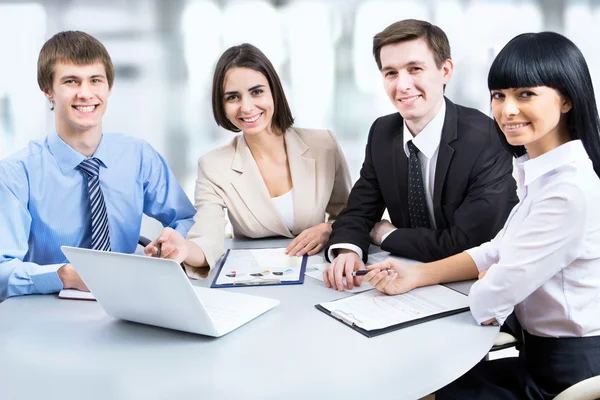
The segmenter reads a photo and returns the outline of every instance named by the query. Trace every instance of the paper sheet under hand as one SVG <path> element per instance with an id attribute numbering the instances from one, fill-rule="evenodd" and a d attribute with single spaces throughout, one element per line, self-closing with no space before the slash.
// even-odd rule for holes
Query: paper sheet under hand
<path id="1" fill-rule="evenodd" d="M 58 296 L 60 299 L 83 300 L 89 300 L 94 301 L 96 300 L 94 296 L 89 292 L 86 292 L 73 289 L 65 289 L 61 290 Z"/>
<path id="2" fill-rule="evenodd" d="M 391 258 L 396 260 L 403 261 L 410 264 L 416 264 L 420 263 L 420 262 L 406 258 L 392 255 L 388 252 L 383 251 L 379 252 L 373 253 L 368 254 L 368 261 L 366 267 L 383 261 L 388 258 Z"/>
<path id="3" fill-rule="evenodd" d="M 343 277 L 344 290 L 350 293 L 360 293 L 368 290 L 375 289 L 367 283 L 362 283 L 360 287 L 355 286 L 352 290 L 347 288 L 346 279 L 347 278 Z M 305 272 L 305 275 L 318 280 L 324 283 L 323 276 L 323 270 L 319 270 L 315 270 L 317 271 Z"/>
<path id="4" fill-rule="evenodd" d="M 403 261 L 413 264 L 419 262 L 401 257 L 391 256 L 389 252 L 381 251 L 383 252 L 378 252 L 369 254 L 368 259 L 367 266 L 383 261 L 388 258 L 392 258 Z M 305 272 L 305 275 L 323 282 L 323 276 L 322 278 L 323 271 L 331 264 L 327 263 L 311 264 L 309 263 L 308 267 L 316 268 L 316 271 Z M 346 291 L 350 293 L 361 293 L 373 289 L 373 287 L 367 283 L 362 283 L 360 287 L 355 287 L 351 290 L 347 288 L 346 279 L 344 275 L 343 279 L 343 283 Z"/>

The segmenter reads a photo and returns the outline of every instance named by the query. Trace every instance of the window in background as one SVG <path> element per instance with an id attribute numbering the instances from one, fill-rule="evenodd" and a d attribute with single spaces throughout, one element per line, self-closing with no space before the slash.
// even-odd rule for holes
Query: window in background
<path id="1" fill-rule="evenodd" d="M 450 98 L 458 103 L 478 109 L 486 114 L 490 114 L 489 101 L 489 93 L 487 87 L 487 76 L 491 63 L 495 56 L 508 41 L 518 34 L 526 32 L 534 32 L 542 30 L 542 16 L 539 8 L 535 3 L 510 1 L 500 2 L 470 2 L 461 13 L 456 4 L 449 3 L 439 0 L 437 4 L 434 20 L 449 36 L 455 68 L 454 74 L 447 91 Z"/>
<path id="2" fill-rule="evenodd" d="M 47 134 L 46 118 L 49 107 L 37 84 L 37 59 L 39 51 L 44 42 L 44 38 L 46 30 L 46 12 L 42 5 L 35 3 L 26 3 L 22 4 L 0 4 L 0 37 L 5 39 L 0 40 L 0 54 L 7 55 L 0 64 L 0 158 L 4 158 L 18 149 L 24 147 L 29 140 L 41 138 Z M 19 40 L 11 40 L 15 35 Z"/>
<path id="3" fill-rule="evenodd" d="M 264 1 L 234 1 L 228 3 L 223 12 L 222 26 L 223 38 L 223 50 L 232 46 L 244 43 L 249 43 L 259 48 L 270 60 L 273 64 L 276 70 L 280 72 L 281 67 L 287 57 L 284 41 L 284 36 L 281 24 L 281 17 L 279 12 L 271 3 Z"/>
<path id="4" fill-rule="evenodd" d="M 592 78 L 597 104 L 600 99 L 599 95 L 600 87 L 600 74 L 598 70 L 600 69 L 600 56 L 598 49 L 597 39 L 600 32 L 600 10 L 597 6 L 592 8 L 589 4 L 575 3 L 568 6 L 565 13 L 565 35 L 575 43 L 581 50 L 587 62 Z"/>
<path id="5" fill-rule="evenodd" d="M 313 128 L 333 128 L 333 98 L 336 79 L 335 73 L 336 67 L 336 58 L 335 45 L 341 34 L 341 21 L 330 4 L 314 1 L 296 1 L 283 9 L 284 28 L 289 56 L 289 74 L 291 86 L 286 93 L 298 126 Z"/>
<path id="6" fill-rule="evenodd" d="M 188 80 L 187 95 L 188 100 L 185 106 L 185 117 L 190 137 L 189 158 L 195 163 L 199 156 L 207 152 L 214 146 L 213 141 L 220 143 L 228 138 L 217 127 L 213 117 L 211 102 L 212 80 L 216 63 L 223 51 L 222 38 L 222 32 L 224 25 L 221 11 L 213 1 L 194 1 L 187 5 L 182 15 L 181 28 Z"/>

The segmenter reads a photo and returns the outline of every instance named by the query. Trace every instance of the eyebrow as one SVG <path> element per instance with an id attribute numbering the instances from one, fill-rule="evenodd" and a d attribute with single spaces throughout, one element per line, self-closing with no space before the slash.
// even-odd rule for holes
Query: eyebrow
<path id="1" fill-rule="evenodd" d="M 259 88 L 265 87 L 266 86 L 262 84 L 258 84 L 254 86 L 253 86 L 248 89 L 248 91 L 252 91 Z M 226 91 L 228 92 L 224 92 L 224 96 L 232 95 L 235 94 L 239 94 L 239 92 L 237 91 Z"/>
<path id="2" fill-rule="evenodd" d="M 81 77 L 73 75 L 69 75 L 61 77 L 61 81 L 74 79 L 72 80 L 77 80 L 81 79 Z M 93 79 L 100 78 L 106 79 L 104 75 L 100 74 L 97 74 L 90 76 L 89 79 Z"/>
<path id="3" fill-rule="evenodd" d="M 422 61 L 410 61 L 403 66 L 404 68 L 414 66 L 424 66 L 426 63 Z M 382 68 L 381 71 L 395 70 L 398 69 L 392 66 L 386 66 Z"/>

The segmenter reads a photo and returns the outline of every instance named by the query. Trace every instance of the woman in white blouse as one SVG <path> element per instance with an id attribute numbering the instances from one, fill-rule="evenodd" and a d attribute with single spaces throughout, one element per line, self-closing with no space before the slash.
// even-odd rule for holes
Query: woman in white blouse
<path id="1" fill-rule="evenodd" d="M 552 32 L 521 34 L 508 43 L 492 64 L 488 78 L 492 110 L 500 135 L 507 148 L 515 155 L 519 178 L 520 203 L 515 206 L 502 229 L 492 241 L 457 255 L 433 263 L 411 266 L 391 260 L 373 266 L 364 279 L 383 292 L 390 294 L 402 293 L 420 286 L 479 277 L 469 293 L 470 310 L 479 324 L 503 324 L 513 310 L 522 326 L 524 343 L 519 357 L 481 362 L 465 375 L 428 398 L 445 399 L 550 399 L 572 384 L 600 373 L 600 179 L 600 127 L 591 78 L 583 55 L 569 39 Z M 396 272 L 388 276 L 387 268 L 393 268 Z"/>
<path id="2" fill-rule="evenodd" d="M 194 225 L 188 233 L 187 240 L 170 228 L 166 228 L 157 240 L 162 244 L 162 257 L 174 259 L 183 263 L 189 276 L 198 278 L 207 272 L 196 267 L 214 266 L 224 252 L 225 208 L 236 237 L 261 238 L 275 236 L 294 238 L 286 250 L 289 255 L 316 254 L 325 245 L 331 232 L 331 222 L 346 205 L 351 185 L 349 171 L 343 154 L 333 134 L 327 130 L 293 128 L 293 118 L 279 78 L 271 63 L 259 49 L 248 43 L 227 49 L 217 62 L 213 82 L 212 98 L 213 112 L 217 124 L 228 130 L 243 133 L 234 137 L 231 143 L 211 151 L 199 159 L 195 195 L 196 216 Z M 156 242 L 146 248 L 147 254 L 157 254 Z"/>

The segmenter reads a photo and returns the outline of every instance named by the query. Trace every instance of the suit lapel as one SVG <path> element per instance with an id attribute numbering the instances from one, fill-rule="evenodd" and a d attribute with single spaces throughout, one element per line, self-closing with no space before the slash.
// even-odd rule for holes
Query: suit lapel
<path id="1" fill-rule="evenodd" d="M 446 98 L 446 113 L 440 142 L 435 174 L 434 191 L 433 205 L 437 228 L 440 229 L 447 229 L 441 206 L 442 193 L 449 166 L 454 154 L 454 150 L 449 143 L 457 139 L 458 122 L 457 117 L 457 107 L 450 101 Z"/>
<path id="2" fill-rule="evenodd" d="M 310 151 L 310 147 L 306 145 L 294 130 L 291 127 L 285 134 L 285 140 L 290 171 L 293 185 L 294 217 L 294 227 L 293 232 L 298 235 L 301 230 L 307 228 L 315 212 L 316 190 L 316 162 Z"/>
<path id="3" fill-rule="evenodd" d="M 240 196 L 246 206 L 262 226 L 273 232 L 273 235 L 290 236 L 290 234 L 274 206 L 272 202 L 257 165 L 244 139 L 242 134 L 238 139 L 236 145 L 236 149 L 231 169 L 239 173 L 238 176 L 232 179 L 231 183 Z"/>
<path id="4" fill-rule="evenodd" d="M 403 227 L 410 227 L 410 222 L 408 212 L 408 159 L 404 150 L 403 135 L 408 133 L 403 132 L 403 119 L 399 118 L 399 123 L 393 136 L 394 137 L 392 145 L 393 147 L 393 160 L 395 179 L 395 184 L 398 189 L 398 198 L 400 203 L 398 209 L 401 213 Z M 387 205 L 388 208 L 395 207 L 392 205 Z"/>

